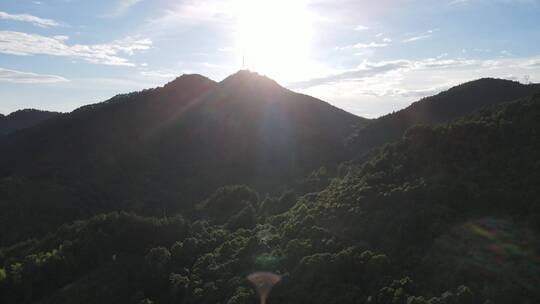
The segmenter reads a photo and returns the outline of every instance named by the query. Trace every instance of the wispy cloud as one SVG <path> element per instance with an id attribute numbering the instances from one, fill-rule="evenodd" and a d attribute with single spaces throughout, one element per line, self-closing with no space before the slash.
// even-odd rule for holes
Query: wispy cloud
<path id="1" fill-rule="evenodd" d="M 0 31 L 0 53 L 24 56 L 31 55 L 44 55 L 68 57 L 75 59 L 79 59 L 96 64 L 126 66 L 132 66 L 136 65 L 121 55 L 133 55 L 135 52 L 147 50 L 151 47 L 152 41 L 148 39 L 138 39 L 130 37 L 104 44 L 85 45 L 79 44 L 67 45 L 68 36 L 60 36 L 48 37 L 35 34 L 30 34 L 21 32 L 7 31 Z"/>
<path id="2" fill-rule="evenodd" d="M 448 3 L 450 5 L 455 5 L 467 3 L 470 1 L 467 0 L 453 0 Z"/>
<path id="3" fill-rule="evenodd" d="M 371 42 L 367 44 L 362 43 L 358 43 L 352 46 L 355 48 L 361 49 L 366 48 L 378 48 L 387 47 L 388 45 L 387 43 L 383 43 Z"/>
<path id="4" fill-rule="evenodd" d="M 289 86 L 294 89 L 302 89 L 320 85 L 324 85 L 344 81 L 355 81 L 366 78 L 371 77 L 391 71 L 406 68 L 408 67 L 410 63 L 404 60 L 400 60 L 396 61 L 391 61 L 375 63 L 365 62 L 359 65 L 357 68 L 324 77 L 311 79 L 310 80 L 292 83 Z"/>
<path id="5" fill-rule="evenodd" d="M 390 44 L 386 43 L 391 41 L 392 40 L 388 41 L 383 40 L 383 43 L 374 42 L 366 43 L 359 43 L 352 45 L 343 46 L 339 46 L 334 49 L 338 50 L 355 49 L 364 49 L 381 48 L 386 47 Z"/>
<path id="6" fill-rule="evenodd" d="M 10 14 L 6 12 L 0 11 L 0 19 L 7 20 L 23 22 L 31 23 L 32 25 L 44 28 L 55 27 L 60 26 L 61 24 L 55 20 L 42 18 L 27 14 Z"/>
<path id="7" fill-rule="evenodd" d="M 502 50 L 501 52 L 500 50 L 500 54 L 505 57 L 509 57 L 514 55 L 510 52 L 506 50 Z"/>
<path id="8" fill-rule="evenodd" d="M 118 0 L 117 4 L 111 8 L 112 9 L 103 16 L 106 17 L 117 17 L 122 15 L 128 11 L 131 7 L 143 1 L 144 0 Z"/>
<path id="9" fill-rule="evenodd" d="M 357 31 L 364 31 L 369 29 L 369 27 L 362 25 L 357 25 L 354 29 Z"/>
<path id="10" fill-rule="evenodd" d="M 0 68 L 0 81 L 4 82 L 19 83 L 49 83 L 66 82 L 69 81 L 65 78 L 57 75 L 39 74 L 29 72 L 25 72 L 14 70 Z"/>
<path id="11" fill-rule="evenodd" d="M 452 85 L 448 84 L 444 85 L 433 87 L 417 89 L 398 89 L 387 91 L 385 95 L 391 95 L 396 96 L 407 97 L 420 98 L 428 96 L 432 96 L 442 91 L 449 89 Z"/>
<path id="12" fill-rule="evenodd" d="M 402 42 L 407 43 L 413 42 L 426 39 L 431 37 L 433 34 L 435 30 L 429 30 L 425 32 L 402 40 Z"/>
<path id="13" fill-rule="evenodd" d="M 540 1 L 536 0 L 452 0 L 447 4 L 451 6 L 457 5 L 474 4 L 474 3 L 485 4 L 491 4 L 495 3 L 504 4 L 525 5 L 540 5 Z"/>
<path id="14" fill-rule="evenodd" d="M 344 81 L 349 82 L 361 81 L 368 78 L 394 71 L 418 71 L 451 69 L 466 68 L 493 68 L 499 66 L 501 62 L 494 60 L 473 60 L 460 58 L 456 59 L 445 59 L 443 55 L 435 58 L 428 58 L 421 60 L 400 60 L 373 62 L 365 61 L 353 69 L 324 77 L 311 79 L 290 84 L 290 88 L 302 89 L 322 85 L 326 85 Z M 532 66 L 533 60 L 528 63 Z"/>
<path id="15" fill-rule="evenodd" d="M 526 65 L 528 67 L 537 68 L 535 67 L 540 67 L 540 58 L 538 59 L 534 59 L 529 61 Z"/>
<path id="16" fill-rule="evenodd" d="M 495 77 L 518 80 L 527 83 L 540 81 L 540 55 L 531 57 L 518 58 L 496 57 L 488 59 L 448 58 L 447 53 L 439 56 L 419 60 L 365 61 L 360 65 L 352 69 L 334 73 L 321 77 L 286 85 L 308 95 L 313 95 L 340 106 L 354 113 L 368 117 L 375 117 L 404 107 L 419 98 L 432 95 L 461 83 L 484 77 Z"/>
<path id="17" fill-rule="evenodd" d="M 195 25 L 214 26 L 235 25 L 236 12 L 237 8 L 232 0 L 185 0 L 178 2 L 172 2 L 167 8 L 162 16 L 150 21 L 147 27 L 154 31 L 174 28 L 180 25 Z"/>

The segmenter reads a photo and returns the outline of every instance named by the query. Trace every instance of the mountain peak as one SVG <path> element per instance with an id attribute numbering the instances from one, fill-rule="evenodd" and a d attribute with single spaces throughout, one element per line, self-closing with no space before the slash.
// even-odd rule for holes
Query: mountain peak
<path id="1" fill-rule="evenodd" d="M 250 70 L 244 69 L 245 70 L 240 70 L 224 79 L 221 83 L 226 86 L 245 86 L 261 88 L 282 88 L 277 82 L 270 78 L 266 76 Z"/>
<path id="2" fill-rule="evenodd" d="M 6 116 L 0 115 L 1 120 L 0 127 L 0 136 L 22 129 L 28 128 L 61 114 L 62 113 L 56 112 L 45 111 L 34 109 L 21 109 L 13 112 Z"/>
<path id="3" fill-rule="evenodd" d="M 164 88 L 176 87 L 181 86 L 190 86 L 194 84 L 202 84 L 200 83 L 209 84 L 215 84 L 215 81 L 212 80 L 202 75 L 198 74 L 182 74 L 182 75 L 178 77 L 172 81 L 166 84 L 165 84 Z"/>
<path id="4" fill-rule="evenodd" d="M 494 89 L 503 90 L 507 89 L 509 87 L 515 88 L 520 87 L 525 87 L 526 85 L 514 80 L 505 79 L 499 78 L 485 77 L 482 78 L 466 82 L 449 89 L 448 91 L 457 91 L 474 89 L 481 90 L 490 90 Z"/>
<path id="5" fill-rule="evenodd" d="M 58 112 L 53 112 L 44 110 L 40 110 L 32 108 L 25 108 L 27 109 L 23 109 L 17 110 L 13 112 L 6 116 L 7 117 L 11 117 L 21 115 L 41 114 L 39 113 L 47 114 L 61 114 Z"/>

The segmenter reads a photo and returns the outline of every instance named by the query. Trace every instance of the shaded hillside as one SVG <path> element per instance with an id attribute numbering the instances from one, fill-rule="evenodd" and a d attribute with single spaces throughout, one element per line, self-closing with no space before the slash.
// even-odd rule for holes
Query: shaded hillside
<path id="1" fill-rule="evenodd" d="M 296 179 L 323 165 L 334 166 L 343 160 L 343 141 L 362 119 L 314 98 L 289 91 L 268 78 L 246 71 L 241 71 L 218 84 L 199 75 L 184 75 L 164 87 L 115 97 L 106 102 L 84 107 L 34 128 L 7 137 L 0 141 L 0 171 L 2 175 L 0 198 L 1 208 L 8 211 L 2 214 L 0 244 L 21 239 L 57 226 L 67 221 L 113 210 L 129 210 L 154 215 L 188 210 L 220 185 L 236 183 L 248 184 L 262 191 L 278 191 Z M 23 218 L 37 225 L 22 224 Z"/>
<path id="2" fill-rule="evenodd" d="M 382 149 L 367 163 L 321 193 L 316 200 L 294 208 L 288 215 L 289 220 L 312 217 L 312 222 L 345 242 L 360 243 L 373 250 L 382 251 L 416 282 L 416 292 L 433 296 L 461 284 L 467 285 L 481 298 L 490 299 L 495 303 L 534 303 L 540 299 L 537 286 L 540 282 L 539 243 L 540 192 L 537 186 L 540 181 L 538 168 L 540 161 L 540 94 L 472 117 L 446 126 L 432 127 L 423 126 L 410 129 L 401 140 Z M 391 303 L 382 300 L 371 303 Z M 479 299 L 470 303 L 481 303 Z M 449 299 L 446 303 L 456 303 Z"/>
<path id="3" fill-rule="evenodd" d="M 0 136 L 8 134 L 13 132 L 19 130 L 31 127 L 51 118 L 58 116 L 61 113 L 55 112 L 44 111 L 32 109 L 26 109 L 14 112 L 6 116 L 0 114 Z"/>
<path id="4" fill-rule="evenodd" d="M 187 170 L 194 174 L 211 174 L 204 177 L 207 184 L 204 192 L 212 191 L 226 179 L 228 184 L 245 183 L 264 191 L 285 185 L 321 166 L 332 166 L 344 160 L 343 140 L 348 136 L 355 126 L 366 121 L 317 99 L 287 90 L 268 78 L 246 71 L 241 71 L 224 80 L 213 90 L 203 97 L 196 106 L 189 110 L 179 124 L 154 137 L 153 144 L 163 149 L 150 151 L 157 157 L 163 158 L 167 167 L 174 166 L 179 170 Z"/>
<path id="5" fill-rule="evenodd" d="M 350 139 L 350 146 L 353 153 L 366 152 L 373 148 L 400 138 L 409 127 L 420 124 L 435 124 L 448 122 L 452 120 L 472 113 L 486 107 L 514 100 L 528 96 L 540 90 L 540 84 L 524 85 L 514 81 L 500 79 L 484 78 L 459 85 L 437 95 L 425 98 L 412 104 L 406 108 L 384 116 L 372 121 L 364 127 L 358 129 Z"/>
<path id="6" fill-rule="evenodd" d="M 269 299 L 273 303 L 467 304 L 480 303 L 537 303 L 540 299 L 538 288 L 540 281 L 539 242 L 540 194 L 537 186 L 540 182 L 540 95 L 489 110 L 448 125 L 434 127 L 424 126 L 411 129 L 398 141 L 385 147 L 360 168 L 351 168 L 346 176 L 335 180 L 323 191 L 298 198 L 291 204 L 288 197 L 262 199 L 256 192 L 246 187 L 226 187 L 215 192 L 202 206 L 211 209 L 198 220 L 188 223 L 179 218 L 148 219 L 126 214 L 108 214 L 67 226 L 41 240 L 26 242 L 1 250 L 0 289 L 4 302 L 83 303 L 115 303 L 119 302 L 148 303 L 253 303 L 257 297 L 244 276 L 256 270 L 270 270 L 283 275 L 283 282 L 276 286 Z M 284 210 L 266 213 L 265 206 L 269 201 L 290 206 Z M 212 212 L 223 207 L 229 212 Z"/>

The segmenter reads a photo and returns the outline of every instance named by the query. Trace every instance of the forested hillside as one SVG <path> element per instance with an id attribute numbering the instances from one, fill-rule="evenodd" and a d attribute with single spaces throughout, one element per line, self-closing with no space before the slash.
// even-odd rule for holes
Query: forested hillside
<path id="1" fill-rule="evenodd" d="M 62 224 L 77 219 L 87 218 L 98 213 L 124 210 L 151 216 L 177 213 L 190 214 L 194 206 L 217 188 L 229 184 L 246 184 L 264 193 L 280 192 L 322 165 L 332 169 L 346 159 L 343 147 L 345 138 L 358 126 L 367 121 L 319 100 L 289 91 L 266 77 L 247 71 L 241 71 L 218 83 L 199 75 L 184 75 L 163 87 L 115 97 L 103 103 L 84 107 L 46 122 L 40 125 L 0 139 L 0 210 L 0 243 L 5 245 L 54 230 Z"/>
<path id="2" fill-rule="evenodd" d="M 0 250 L 0 287 L 3 303 L 254 303 L 257 297 L 245 277 L 254 271 L 267 270 L 283 275 L 270 297 L 270 303 L 349 303 L 408 304 L 537 303 L 540 299 L 540 245 L 538 235 L 540 231 L 540 94 L 522 99 L 493 107 L 445 125 L 412 127 L 398 140 L 381 148 L 365 163 L 340 168 L 337 176 L 322 168 L 280 195 L 265 195 L 247 186 L 228 186 L 220 188 L 199 202 L 190 217 L 164 214 L 151 218 L 125 213 L 109 213 L 66 225 L 45 237 L 19 243 Z"/>
<path id="3" fill-rule="evenodd" d="M 6 116 L 0 114 L 0 136 L 4 135 L 23 129 L 31 127 L 56 116 L 61 114 L 57 112 L 44 111 L 32 109 L 25 109 L 14 112 Z"/>
<path id="4" fill-rule="evenodd" d="M 528 96 L 540 90 L 540 85 L 536 84 L 525 85 L 515 81 L 489 78 L 484 78 L 462 84 L 433 96 L 424 98 L 399 111 L 385 115 L 358 129 L 349 140 L 352 153 L 357 155 L 384 144 L 399 139 L 407 129 L 414 125 L 423 124 L 427 125 L 444 123 L 487 107 L 514 100 Z"/>

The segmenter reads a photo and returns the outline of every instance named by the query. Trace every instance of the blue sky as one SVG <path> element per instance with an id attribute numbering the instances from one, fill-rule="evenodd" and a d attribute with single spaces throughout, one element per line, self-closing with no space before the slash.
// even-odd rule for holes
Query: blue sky
<path id="1" fill-rule="evenodd" d="M 421 97 L 431 95 L 460 83 L 482 77 L 496 77 L 528 82 L 540 82 L 540 0 L 305 0 L 38 0 L 0 0 L 0 113 L 7 114 L 15 110 L 28 107 L 60 111 L 70 111 L 82 105 L 103 101 L 117 94 L 163 85 L 183 73 L 198 73 L 218 81 L 241 68 L 244 56 L 247 68 L 269 76 L 290 89 L 320 98 L 353 113 L 368 117 L 376 117 L 404 107 Z"/>

